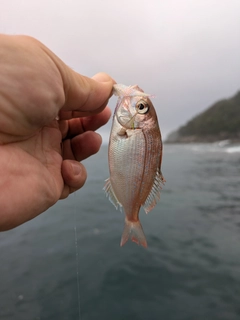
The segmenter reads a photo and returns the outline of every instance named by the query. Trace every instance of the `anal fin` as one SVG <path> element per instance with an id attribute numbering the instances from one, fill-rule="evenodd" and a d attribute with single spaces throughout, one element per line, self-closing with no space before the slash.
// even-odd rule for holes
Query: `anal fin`
<path id="1" fill-rule="evenodd" d="M 105 185 L 103 189 L 104 190 L 106 195 L 109 199 L 111 203 L 115 206 L 116 209 L 120 208 L 120 210 L 122 209 L 122 205 L 121 204 L 118 200 L 115 194 L 111 184 L 110 178 L 109 178 L 105 180 Z"/>

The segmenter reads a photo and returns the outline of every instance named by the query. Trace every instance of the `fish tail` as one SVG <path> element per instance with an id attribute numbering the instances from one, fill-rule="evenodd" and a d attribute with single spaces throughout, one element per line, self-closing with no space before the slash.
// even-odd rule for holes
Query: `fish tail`
<path id="1" fill-rule="evenodd" d="M 122 236 L 120 246 L 123 246 L 129 239 L 129 238 L 134 242 L 143 246 L 143 247 L 147 247 L 147 243 L 140 221 L 130 221 L 126 219 L 125 222 L 125 224 Z"/>

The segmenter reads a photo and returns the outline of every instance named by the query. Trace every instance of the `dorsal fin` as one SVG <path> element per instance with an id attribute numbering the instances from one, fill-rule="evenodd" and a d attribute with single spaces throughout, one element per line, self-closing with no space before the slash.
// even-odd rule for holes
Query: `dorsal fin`
<path id="1" fill-rule="evenodd" d="M 165 182 L 165 180 L 160 170 L 158 169 L 156 173 L 153 185 L 149 194 L 143 206 L 146 213 L 150 212 L 155 206 L 156 204 L 160 199 L 160 192 L 162 188 L 162 184 L 163 186 Z"/>

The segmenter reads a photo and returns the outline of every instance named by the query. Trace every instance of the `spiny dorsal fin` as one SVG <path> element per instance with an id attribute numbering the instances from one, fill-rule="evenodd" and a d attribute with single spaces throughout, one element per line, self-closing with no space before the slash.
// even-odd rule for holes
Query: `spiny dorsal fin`
<path id="1" fill-rule="evenodd" d="M 165 182 L 165 180 L 161 172 L 161 171 L 158 170 L 156 174 L 152 188 L 143 206 L 146 213 L 150 212 L 155 206 L 156 204 L 160 199 L 160 192 L 162 188 L 162 184 L 163 186 Z"/>

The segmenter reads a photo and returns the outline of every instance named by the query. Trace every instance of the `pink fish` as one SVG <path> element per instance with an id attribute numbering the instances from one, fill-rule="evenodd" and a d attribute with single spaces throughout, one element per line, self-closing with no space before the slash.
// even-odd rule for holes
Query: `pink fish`
<path id="1" fill-rule="evenodd" d="M 126 86 L 119 84 L 113 86 L 113 93 L 119 97 L 113 118 L 113 122 L 110 136 L 108 156 L 109 162 L 110 178 L 106 180 L 104 189 L 110 200 L 116 208 L 124 209 L 125 215 L 125 225 L 122 236 L 120 245 L 123 246 L 129 239 L 147 248 L 147 243 L 139 218 L 139 211 L 142 205 L 146 213 L 153 209 L 160 197 L 161 186 L 165 181 L 161 172 L 162 150 L 162 141 L 156 113 L 152 103 L 149 98 L 150 95 L 145 93 L 137 85 L 131 86 Z"/>

